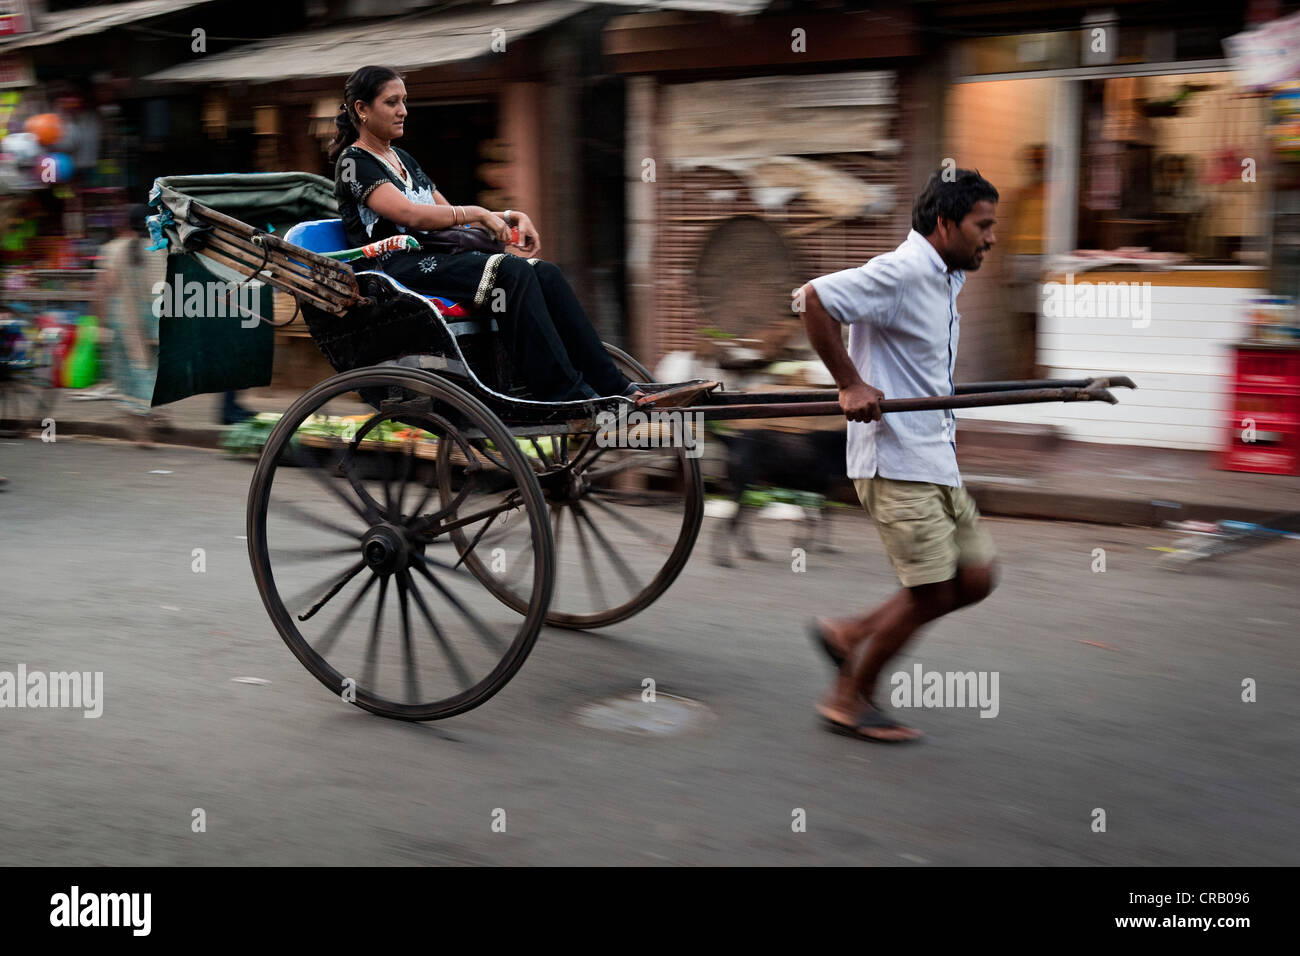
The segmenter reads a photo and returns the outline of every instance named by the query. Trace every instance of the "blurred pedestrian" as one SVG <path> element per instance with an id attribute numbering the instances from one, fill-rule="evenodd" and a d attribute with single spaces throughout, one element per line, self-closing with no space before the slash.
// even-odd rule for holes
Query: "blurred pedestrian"
<path id="1" fill-rule="evenodd" d="M 883 398 L 952 394 L 960 322 L 955 303 L 968 271 L 977 270 L 994 243 L 998 191 L 975 171 L 934 173 L 913 206 L 912 229 L 903 244 L 859 267 L 816 278 L 803 286 L 805 327 L 810 341 L 839 387 L 839 402 L 848 419 L 847 472 L 880 535 L 902 587 L 883 604 L 858 616 L 814 621 L 813 636 L 840 671 L 816 709 L 832 729 L 877 742 L 911 741 L 922 735 L 883 714 L 874 697 L 882 668 L 921 627 L 944 615 L 985 598 L 994 586 L 994 547 L 961 480 L 956 459 L 953 416 L 950 410 L 893 413 L 883 420 L 879 403 Z M 847 351 L 837 322 L 851 326 Z"/>
<path id="2" fill-rule="evenodd" d="M 239 404 L 237 400 L 238 392 L 232 390 L 224 392 L 222 400 L 222 406 L 219 417 L 222 424 L 231 425 L 245 421 L 255 417 L 257 413 Z"/>
<path id="3" fill-rule="evenodd" d="M 109 333 L 108 359 L 109 375 L 104 387 L 85 393 L 86 398 L 112 398 L 129 411 L 141 425 L 155 427 L 168 425 L 164 416 L 150 408 L 157 374 L 159 321 L 154 309 L 154 285 L 166 277 L 166 250 L 150 251 L 146 224 L 147 208 L 139 203 L 129 207 L 115 237 L 103 246 L 97 289 L 100 314 Z"/>

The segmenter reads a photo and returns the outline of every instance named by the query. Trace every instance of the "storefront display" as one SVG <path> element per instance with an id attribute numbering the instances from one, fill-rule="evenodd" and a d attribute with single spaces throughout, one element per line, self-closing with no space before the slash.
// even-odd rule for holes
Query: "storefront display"
<path id="1" fill-rule="evenodd" d="M 1069 43 L 1057 44 L 1051 63 L 1025 53 L 1025 43 L 981 38 L 957 44 L 971 72 L 959 77 L 947 96 L 943 153 L 979 170 L 999 187 L 1000 251 L 963 289 L 963 326 L 970 322 L 971 344 L 999 359 L 1024 355 L 1003 377 L 1079 377 L 1099 368 L 1130 374 L 1144 385 L 1116 415 L 1101 418 L 1086 410 L 1055 407 L 1033 421 L 1050 423 L 1074 440 L 1222 451 L 1226 394 L 1232 387 L 1234 343 L 1251 335 L 1253 299 L 1300 290 L 1270 289 L 1269 236 L 1275 173 L 1268 153 L 1269 112 L 1266 100 L 1244 86 L 1240 73 L 1201 45 L 1196 56 L 1179 44 L 1161 44 L 1159 33 L 1119 26 L 1123 54 L 1105 65 L 1079 61 Z M 969 417 L 1001 421 L 1026 421 L 1015 409 L 970 411 Z M 1285 333 L 1276 319 L 1290 304 L 1270 301 L 1265 331 L 1272 338 Z M 1027 286 L 1037 295 L 1031 322 L 1018 292 Z M 1038 188 L 1035 156 L 1046 154 L 1044 185 Z M 1150 51 L 1162 51 L 1167 60 L 1146 61 Z M 1300 259 L 1300 214 L 1295 252 Z"/>
<path id="2" fill-rule="evenodd" d="M 102 243 L 113 235 L 125 208 L 125 191 L 113 185 L 104 185 L 98 171 L 101 123 L 77 95 L 36 86 L 0 92 L 0 262 L 3 266 L 3 280 L 0 284 L 0 307 L 40 334 L 50 357 L 49 385 L 80 389 L 94 385 L 99 376 L 101 336 L 95 310 L 96 263 Z"/>

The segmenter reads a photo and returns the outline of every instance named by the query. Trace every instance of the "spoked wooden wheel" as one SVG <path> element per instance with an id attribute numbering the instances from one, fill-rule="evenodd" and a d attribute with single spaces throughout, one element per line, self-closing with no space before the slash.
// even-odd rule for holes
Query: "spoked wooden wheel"
<path id="1" fill-rule="evenodd" d="M 524 662 L 543 624 L 554 581 L 552 541 L 545 503 L 533 469 L 494 414 L 462 389 L 419 370 L 366 368 L 344 373 L 319 384 L 296 401 L 272 431 L 253 477 L 248 509 L 248 542 L 253 569 L 263 601 L 280 635 L 307 669 L 339 696 L 375 713 L 412 721 L 450 717 L 481 704 L 503 687 Z M 473 543 L 491 528 L 501 549 L 484 555 L 488 575 L 510 572 L 521 601 L 507 611 L 466 567 L 451 535 L 467 534 Z M 379 410 L 357 416 L 342 437 L 323 432 L 323 416 L 344 415 L 359 408 L 348 399 L 358 389 L 378 389 L 394 397 Z M 440 480 L 435 461 L 439 450 L 455 463 Z M 494 449 L 490 456 L 479 455 L 473 443 Z"/>
<path id="2" fill-rule="evenodd" d="M 562 435 L 515 439 L 532 463 L 547 500 L 556 552 L 556 588 L 545 622 L 558 626 L 583 629 L 602 627 L 627 619 L 649 606 L 667 590 L 687 563 L 703 518 L 703 485 L 699 462 L 685 446 L 668 444 L 668 435 L 660 428 L 660 447 L 616 447 L 595 435 Z M 492 575 L 479 555 L 466 555 L 464 564 L 504 603 L 519 610 L 525 596 L 509 576 Z M 650 381 L 650 373 L 627 354 L 608 344 L 606 348 L 621 370 L 635 381 Z M 451 534 L 459 549 L 471 543 L 463 530 Z M 488 535 L 477 546 L 497 546 Z"/>

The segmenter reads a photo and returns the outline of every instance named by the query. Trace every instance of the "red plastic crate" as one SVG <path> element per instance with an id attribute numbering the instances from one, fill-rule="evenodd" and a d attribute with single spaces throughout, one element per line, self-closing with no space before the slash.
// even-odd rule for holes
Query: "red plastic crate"
<path id="1" fill-rule="evenodd" d="M 1248 346 L 1239 346 L 1236 351 L 1235 387 L 1248 391 L 1264 389 L 1289 394 L 1300 394 L 1300 349 L 1276 348 L 1272 349 L 1252 348 Z"/>
<path id="2" fill-rule="evenodd" d="M 1265 474 L 1292 475 L 1300 474 L 1300 430 L 1293 424 L 1266 424 L 1256 419 L 1258 440 L 1249 443 L 1242 440 L 1241 419 L 1229 422 L 1228 437 L 1225 449 L 1221 456 L 1220 465 L 1225 470 Z M 1280 436 L 1275 441 L 1268 438 L 1271 433 Z"/>
<path id="3" fill-rule="evenodd" d="M 1229 419 L 1225 442 L 1219 465 L 1226 470 L 1270 474 L 1300 474 L 1300 349 L 1282 346 L 1256 347 L 1242 344 L 1235 348 L 1234 378 L 1228 404 Z M 1249 443 L 1242 440 L 1244 419 L 1252 419 L 1259 439 Z"/>

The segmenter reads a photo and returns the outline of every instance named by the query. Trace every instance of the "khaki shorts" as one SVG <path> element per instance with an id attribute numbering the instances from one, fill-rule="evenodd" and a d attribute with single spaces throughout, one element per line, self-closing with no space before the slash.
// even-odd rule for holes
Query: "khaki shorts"
<path id="1" fill-rule="evenodd" d="M 878 477 L 853 480 L 861 503 L 875 524 L 902 585 L 909 588 L 949 580 L 956 576 L 958 565 L 989 564 L 997 554 L 992 539 L 979 521 L 979 513 L 973 500 L 965 489 L 924 482 L 897 480 Z"/>

